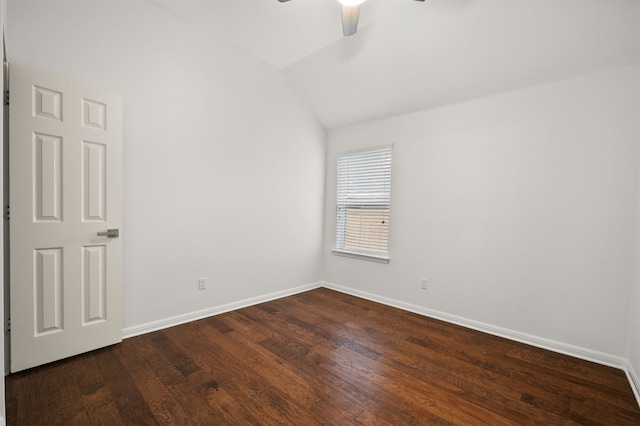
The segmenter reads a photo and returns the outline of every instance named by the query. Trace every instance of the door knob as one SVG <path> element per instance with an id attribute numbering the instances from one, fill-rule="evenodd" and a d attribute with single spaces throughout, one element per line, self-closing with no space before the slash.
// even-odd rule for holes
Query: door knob
<path id="1" fill-rule="evenodd" d="M 98 232 L 97 235 L 100 236 L 105 236 L 111 238 L 115 238 L 119 237 L 119 229 L 109 229 L 105 232 Z"/>

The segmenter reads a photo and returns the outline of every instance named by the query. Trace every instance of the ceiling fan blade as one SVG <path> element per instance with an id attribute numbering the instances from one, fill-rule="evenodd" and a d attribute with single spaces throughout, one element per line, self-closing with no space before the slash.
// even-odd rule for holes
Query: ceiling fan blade
<path id="1" fill-rule="evenodd" d="M 358 24 L 360 9 L 360 5 L 348 6 L 342 5 L 342 16 L 343 36 L 350 36 L 356 33 Z"/>
<path id="2" fill-rule="evenodd" d="M 287 2 L 291 0 L 289 0 L 277 0 L 280 2 Z M 423 0 L 417 0 L 420 1 L 425 1 Z"/>

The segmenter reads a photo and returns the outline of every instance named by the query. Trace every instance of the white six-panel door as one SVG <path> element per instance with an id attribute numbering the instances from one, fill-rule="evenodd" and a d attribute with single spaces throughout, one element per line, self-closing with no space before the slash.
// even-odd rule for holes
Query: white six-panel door
<path id="1" fill-rule="evenodd" d="M 122 96 L 15 64 L 10 64 L 10 128 L 9 162 L 10 174 L 10 274 L 11 372 L 18 371 L 119 342 L 122 335 L 122 237 L 98 236 L 110 229 L 122 229 Z"/>

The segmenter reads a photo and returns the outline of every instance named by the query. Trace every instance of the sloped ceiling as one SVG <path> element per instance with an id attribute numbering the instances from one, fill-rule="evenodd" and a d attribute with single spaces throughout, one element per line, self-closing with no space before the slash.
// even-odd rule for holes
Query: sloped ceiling
<path id="1" fill-rule="evenodd" d="M 553 81 L 640 61 L 640 0 L 532 0 L 428 0 L 423 3 L 406 0 L 369 0 L 363 4 L 359 30 L 355 36 L 342 38 L 339 5 L 335 0 L 296 0 L 281 4 L 276 0 L 231 0 L 183 1 L 161 0 L 160 5 L 176 15 L 281 69 L 326 128 L 330 130 L 378 119 Z"/>

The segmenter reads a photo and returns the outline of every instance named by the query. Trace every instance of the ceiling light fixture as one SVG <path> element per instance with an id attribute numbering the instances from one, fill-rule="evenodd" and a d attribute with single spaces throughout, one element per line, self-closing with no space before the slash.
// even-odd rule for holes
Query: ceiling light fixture
<path id="1" fill-rule="evenodd" d="M 360 5 L 367 0 L 336 0 L 341 4 L 342 10 L 342 16 L 343 36 L 350 36 L 356 33 L 357 31 L 360 9 Z M 282 3 L 290 1 L 291 0 L 277 0 Z M 414 0 L 417 1 L 423 2 L 426 0 Z"/>
<path id="2" fill-rule="evenodd" d="M 338 0 L 338 2 L 345 6 L 357 6 L 363 3 L 364 3 L 365 0 Z"/>
<path id="3" fill-rule="evenodd" d="M 343 35 L 346 36 L 350 36 L 356 33 L 358 25 L 360 10 L 360 5 L 366 0 L 338 0 L 342 7 L 342 13 Z"/>

